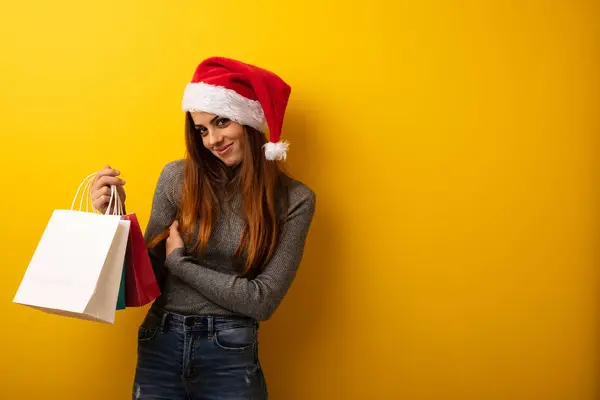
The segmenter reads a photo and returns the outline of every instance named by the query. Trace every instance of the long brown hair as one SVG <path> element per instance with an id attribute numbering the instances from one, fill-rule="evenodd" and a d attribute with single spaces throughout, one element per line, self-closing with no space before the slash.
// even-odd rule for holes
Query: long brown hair
<path id="1" fill-rule="evenodd" d="M 245 153 L 240 165 L 232 168 L 225 164 L 202 145 L 201 135 L 197 133 L 191 115 L 187 112 L 185 126 L 186 154 L 184 165 L 184 182 L 182 190 L 182 198 L 177 217 L 182 237 L 187 241 L 194 237 L 197 229 L 198 234 L 190 250 L 202 253 L 206 248 L 213 228 L 219 215 L 221 201 L 225 201 L 237 192 L 241 195 L 243 214 L 246 225 L 241 236 L 239 245 L 234 256 L 238 260 L 245 259 L 241 272 L 246 275 L 256 273 L 272 256 L 276 248 L 287 205 L 287 191 L 283 180 L 284 171 L 280 162 L 265 160 L 263 148 L 267 141 L 265 135 L 250 127 L 244 126 L 246 137 Z M 168 236 L 168 230 L 149 241 L 148 247 L 154 247 Z"/>

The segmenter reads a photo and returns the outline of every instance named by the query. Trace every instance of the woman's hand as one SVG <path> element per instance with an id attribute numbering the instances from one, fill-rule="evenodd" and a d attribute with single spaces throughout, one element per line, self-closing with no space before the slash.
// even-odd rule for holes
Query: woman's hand
<path id="1" fill-rule="evenodd" d="M 111 185 L 115 185 L 121 201 L 124 206 L 126 195 L 123 186 L 126 182 L 119 178 L 120 172 L 107 165 L 101 170 L 97 174 L 91 190 L 92 203 L 96 209 L 105 214 L 110 199 L 111 191 Z"/>
<path id="2" fill-rule="evenodd" d="M 169 236 L 166 241 L 166 255 L 167 257 L 175 250 L 179 248 L 185 248 L 184 242 L 178 230 L 178 222 L 179 221 L 175 220 L 170 227 Z"/>

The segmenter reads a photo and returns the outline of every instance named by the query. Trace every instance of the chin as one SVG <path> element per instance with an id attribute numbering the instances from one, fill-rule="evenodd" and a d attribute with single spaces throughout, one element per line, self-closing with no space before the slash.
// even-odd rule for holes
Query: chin
<path id="1" fill-rule="evenodd" d="M 236 166 L 236 165 L 240 163 L 241 159 L 240 161 L 239 157 L 227 157 L 223 158 L 220 158 L 223 163 L 230 167 Z"/>

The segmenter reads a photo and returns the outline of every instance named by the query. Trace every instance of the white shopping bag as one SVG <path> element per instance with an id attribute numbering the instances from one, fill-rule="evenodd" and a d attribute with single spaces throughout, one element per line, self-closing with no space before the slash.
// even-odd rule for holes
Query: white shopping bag
<path id="1" fill-rule="evenodd" d="M 130 221 L 122 220 L 123 209 L 115 187 L 111 188 L 111 199 L 106 214 L 100 214 L 92 207 L 92 212 L 88 212 L 89 193 L 95 174 L 91 174 L 79 186 L 70 210 L 54 210 L 27 269 L 13 301 L 25 305 L 51 313 L 113 324 L 129 233 Z M 81 198 L 79 210 L 73 210 L 81 187 L 86 184 Z M 86 211 L 82 211 L 82 204 L 87 194 Z"/>

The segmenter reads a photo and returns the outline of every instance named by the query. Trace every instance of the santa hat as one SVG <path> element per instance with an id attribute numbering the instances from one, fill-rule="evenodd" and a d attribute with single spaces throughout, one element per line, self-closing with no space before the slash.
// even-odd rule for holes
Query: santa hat
<path id="1" fill-rule="evenodd" d="M 191 81 L 186 86 L 182 102 L 183 112 L 206 112 L 230 119 L 240 124 L 249 126 L 265 133 L 265 122 L 269 129 L 269 141 L 265 146 L 265 157 L 270 160 L 284 160 L 290 143 L 280 140 L 284 115 L 291 90 L 290 86 L 274 73 L 258 67 L 235 60 L 222 57 L 212 57 L 201 62 L 197 67 Z"/>

